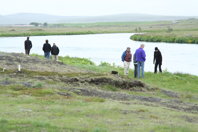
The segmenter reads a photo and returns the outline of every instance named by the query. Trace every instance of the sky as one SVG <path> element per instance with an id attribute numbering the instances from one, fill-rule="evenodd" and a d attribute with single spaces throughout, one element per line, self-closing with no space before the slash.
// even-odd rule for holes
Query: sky
<path id="1" fill-rule="evenodd" d="M 198 4 L 198 0 L 0 0 L 0 15 L 4 15 L 20 13 L 38 13 L 55 15 L 64 16 L 96 16 L 116 14 L 128 14 L 132 13 L 151 14 L 158 15 L 181 16 L 198 16 L 198 10 L 197 8 Z"/>

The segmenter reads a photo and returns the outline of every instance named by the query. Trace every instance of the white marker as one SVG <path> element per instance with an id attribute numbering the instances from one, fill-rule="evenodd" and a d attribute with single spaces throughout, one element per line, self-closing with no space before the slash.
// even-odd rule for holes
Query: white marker
<path id="1" fill-rule="evenodd" d="M 18 68 L 19 73 L 21 70 L 21 65 L 19 63 Z"/>

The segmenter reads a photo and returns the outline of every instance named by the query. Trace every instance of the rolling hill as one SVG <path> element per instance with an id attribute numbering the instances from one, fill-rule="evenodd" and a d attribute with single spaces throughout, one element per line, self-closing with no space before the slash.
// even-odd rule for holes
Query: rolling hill
<path id="1" fill-rule="evenodd" d="M 0 15 L 0 25 L 20 24 L 28 24 L 32 22 L 36 22 L 45 23 L 43 22 L 52 23 L 84 23 L 103 22 L 125 22 L 144 21 L 160 21 L 169 20 L 173 21 L 176 20 L 194 18 L 198 18 L 198 17 L 194 16 L 162 16 L 156 15 L 138 14 L 118 14 L 114 15 L 98 16 L 59 16 L 43 14 L 25 13 L 17 13 L 19 14 L 4 15 Z"/>

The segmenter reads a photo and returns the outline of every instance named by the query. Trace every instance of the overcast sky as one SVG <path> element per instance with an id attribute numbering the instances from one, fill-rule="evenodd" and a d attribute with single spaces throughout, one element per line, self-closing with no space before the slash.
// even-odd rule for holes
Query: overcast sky
<path id="1" fill-rule="evenodd" d="M 56 15 L 67 16 L 93 16 L 113 14 L 132 13 L 137 13 L 163 15 L 168 15 L 191 16 L 198 16 L 198 0 L 0 0 L 0 15 L 3 15 L 19 13 L 40 13 Z"/>

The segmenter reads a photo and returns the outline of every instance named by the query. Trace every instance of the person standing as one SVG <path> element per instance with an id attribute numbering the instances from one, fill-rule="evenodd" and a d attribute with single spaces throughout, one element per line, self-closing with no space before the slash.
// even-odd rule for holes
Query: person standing
<path id="1" fill-rule="evenodd" d="M 50 59 L 51 46 L 48 41 L 47 39 L 46 42 L 43 46 L 44 56 L 45 58 Z"/>
<path id="2" fill-rule="evenodd" d="M 51 54 L 52 54 L 55 61 L 58 61 L 59 48 L 57 47 L 55 43 L 53 43 L 53 45 L 51 49 Z"/>
<path id="3" fill-rule="evenodd" d="M 136 56 L 134 52 L 133 58 L 134 70 L 134 78 L 137 78 L 137 65 Z"/>
<path id="4" fill-rule="evenodd" d="M 162 64 L 162 55 L 159 49 L 157 48 L 159 47 L 155 47 L 154 56 L 153 63 L 155 64 L 154 73 L 157 73 L 157 68 L 159 65 L 159 71 L 162 72 L 161 66 Z"/>
<path id="5" fill-rule="evenodd" d="M 130 66 L 130 64 L 132 57 L 130 49 L 130 47 L 127 47 L 126 51 L 123 52 L 122 56 L 122 60 L 124 63 L 124 75 L 128 75 Z"/>
<path id="6" fill-rule="evenodd" d="M 137 77 L 140 78 L 140 70 L 142 74 L 142 78 L 144 78 L 144 63 L 146 60 L 146 55 L 144 49 L 145 45 L 144 47 L 144 44 L 141 44 L 140 48 L 137 49 L 135 53 L 137 64 Z"/>
<path id="7" fill-rule="evenodd" d="M 30 54 L 30 51 L 32 47 L 32 43 L 29 39 L 29 37 L 27 37 L 27 41 L 26 39 L 24 43 L 25 50 L 25 54 L 28 55 Z"/>

